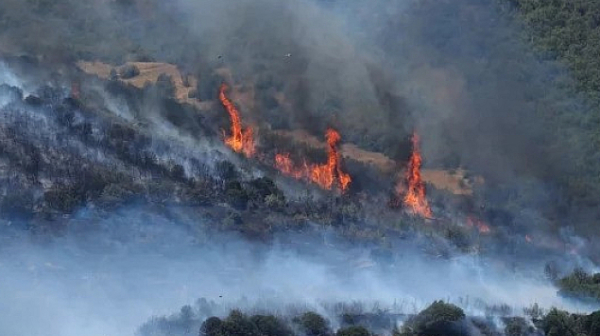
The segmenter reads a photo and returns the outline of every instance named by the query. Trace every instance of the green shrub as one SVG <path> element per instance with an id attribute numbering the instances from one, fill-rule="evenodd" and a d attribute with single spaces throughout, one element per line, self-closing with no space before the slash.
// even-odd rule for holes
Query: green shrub
<path id="1" fill-rule="evenodd" d="M 327 336 L 332 334 L 329 326 L 329 322 L 325 318 L 320 315 L 313 312 L 307 312 L 302 315 L 294 320 L 300 327 L 301 331 L 305 333 L 308 336 Z"/>
<path id="2" fill-rule="evenodd" d="M 580 268 L 578 268 L 571 274 L 559 280 L 557 284 L 559 288 L 559 293 L 562 295 L 583 300 L 600 302 L 600 273 L 592 275 L 588 274 Z"/>
<path id="3" fill-rule="evenodd" d="M 202 323 L 202 327 L 201 325 L 199 336 L 221 336 L 222 332 L 222 327 L 223 323 L 220 318 L 216 317 L 210 317 Z"/>
<path id="4" fill-rule="evenodd" d="M 287 325 L 283 321 L 272 315 L 253 315 L 250 319 L 256 326 L 260 332 L 264 336 L 293 336 L 293 333 Z"/>
<path id="5" fill-rule="evenodd" d="M 546 336 L 577 336 L 575 329 L 575 324 L 569 313 L 564 311 L 560 311 L 555 308 L 552 308 L 542 321 L 542 328 L 544 331 Z"/>
<path id="6" fill-rule="evenodd" d="M 405 324 L 401 330 L 400 335 L 405 336 L 443 336 L 460 335 L 462 331 L 457 328 L 458 324 L 465 316 L 464 312 L 457 306 L 439 301 L 435 301 L 428 307 L 415 316 L 410 318 Z"/>
<path id="7" fill-rule="evenodd" d="M 260 330 L 258 328 L 246 315 L 237 310 L 233 310 L 227 318 L 223 322 L 221 328 L 221 336 L 261 336 Z"/>
<path id="8" fill-rule="evenodd" d="M 336 336 L 370 336 L 371 334 L 367 329 L 361 326 L 351 326 L 349 327 L 340 329 L 336 334 Z"/>

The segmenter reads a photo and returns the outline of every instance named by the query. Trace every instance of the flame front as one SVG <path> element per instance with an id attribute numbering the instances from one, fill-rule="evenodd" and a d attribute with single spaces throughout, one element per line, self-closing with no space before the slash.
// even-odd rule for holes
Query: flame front
<path id="1" fill-rule="evenodd" d="M 282 154 L 277 154 L 275 158 L 275 167 L 284 174 L 299 179 L 307 179 L 325 189 L 331 190 L 335 182 L 337 181 L 341 190 L 346 192 L 352 180 L 351 176 L 343 171 L 341 167 L 341 157 L 338 148 L 341 138 L 340 134 L 336 131 L 332 129 L 327 129 L 326 136 L 328 146 L 327 151 L 328 158 L 327 163 L 319 165 L 309 165 L 305 163 L 300 167 L 295 166 L 288 153 Z"/>
<path id="2" fill-rule="evenodd" d="M 406 178 L 407 188 L 403 201 L 405 205 L 411 210 L 413 214 L 428 218 L 432 218 L 432 212 L 430 207 L 426 198 L 425 186 L 421 176 L 421 172 L 422 158 L 420 152 L 418 135 L 415 133 L 412 138 L 413 148 L 412 156 L 411 156 L 405 178 Z"/>
<path id="3" fill-rule="evenodd" d="M 253 156 L 255 152 L 255 148 L 252 128 L 249 127 L 245 129 L 242 128 L 242 124 L 240 114 L 239 112 L 231 100 L 226 96 L 225 91 L 229 89 L 225 83 L 220 86 L 219 99 L 229 114 L 231 121 L 231 135 L 224 140 L 225 144 L 238 153 L 242 153 L 246 156 L 249 157 Z"/>

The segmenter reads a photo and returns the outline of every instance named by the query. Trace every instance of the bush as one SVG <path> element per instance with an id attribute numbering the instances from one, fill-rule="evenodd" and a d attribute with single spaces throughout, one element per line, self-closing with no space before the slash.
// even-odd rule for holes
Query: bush
<path id="1" fill-rule="evenodd" d="M 292 332 L 285 323 L 276 317 L 272 315 L 254 315 L 250 319 L 256 326 L 262 335 L 267 336 L 293 336 Z"/>
<path id="2" fill-rule="evenodd" d="M 259 330 L 255 324 L 242 313 L 237 310 L 233 310 L 230 314 L 223 322 L 221 328 L 221 336 L 260 336 L 261 334 Z"/>
<path id="3" fill-rule="evenodd" d="M 553 308 L 545 317 L 542 322 L 542 327 L 544 331 L 546 336 L 576 336 L 575 329 L 573 321 L 568 313 L 564 311 L 560 311 L 555 308 Z"/>
<path id="4" fill-rule="evenodd" d="M 510 318 L 505 321 L 505 327 L 504 332 L 506 336 L 524 336 L 532 334 L 534 328 L 528 325 L 524 318 L 515 317 L 517 318 Z"/>
<path id="5" fill-rule="evenodd" d="M 324 336 L 331 335 L 332 333 L 329 326 L 329 322 L 325 318 L 320 315 L 313 312 L 307 312 L 294 320 L 299 325 L 301 330 L 308 336 Z"/>
<path id="6" fill-rule="evenodd" d="M 123 79 L 129 79 L 137 76 L 140 74 L 140 70 L 134 65 L 129 64 L 122 67 L 119 72 L 120 72 L 120 77 Z"/>
<path id="7" fill-rule="evenodd" d="M 402 329 L 400 335 L 405 336 L 443 336 L 460 335 L 461 331 L 457 329 L 458 324 L 465 316 L 464 312 L 458 307 L 454 305 L 445 303 L 441 301 L 435 301 L 428 307 L 417 315 L 409 319 Z"/>
<path id="8" fill-rule="evenodd" d="M 339 330 L 336 334 L 336 336 L 370 336 L 371 334 L 367 329 L 361 326 L 350 326 L 352 327 L 343 328 Z"/>
<path id="9" fill-rule="evenodd" d="M 571 274 L 563 278 L 558 281 L 559 293 L 565 296 L 587 301 L 591 301 L 600 302 L 600 274 L 591 275 L 579 268 Z"/>
<path id="10" fill-rule="evenodd" d="M 222 325 L 223 323 L 220 318 L 216 317 L 211 317 L 204 321 L 200 329 L 200 331 L 199 335 L 202 336 L 219 336 L 221 335 Z"/>

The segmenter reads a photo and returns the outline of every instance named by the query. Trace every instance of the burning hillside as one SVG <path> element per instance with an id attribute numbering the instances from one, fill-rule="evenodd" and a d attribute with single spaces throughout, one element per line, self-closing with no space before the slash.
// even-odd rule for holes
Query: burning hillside
<path id="1" fill-rule="evenodd" d="M 413 147 L 413 151 L 407 168 L 406 175 L 407 190 L 403 200 L 404 204 L 411 210 L 413 214 L 419 215 L 426 218 L 432 217 L 432 212 L 426 197 L 425 185 L 422 179 L 421 174 L 422 157 L 421 157 L 419 145 L 419 136 L 415 133 L 412 138 Z"/>
<path id="2" fill-rule="evenodd" d="M 404 206 L 410 212 L 415 215 L 425 218 L 432 218 L 432 211 L 426 196 L 425 184 L 422 178 L 421 173 L 422 159 L 420 151 L 418 134 L 414 133 L 412 137 L 412 154 L 408 163 L 406 171 L 403 178 L 398 181 L 395 188 L 395 199 L 393 200 L 394 206 Z"/>
<path id="3" fill-rule="evenodd" d="M 242 153 L 248 157 L 252 157 L 255 152 L 253 129 L 250 127 L 243 128 L 240 114 L 232 101 L 227 97 L 225 92 L 228 88 L 227 84 L 222 84 L 219 91 L 219 99 L 229 115 L 231 120 L 231 136 L 225 136 L 225 144 L 238 153 Z"/>
<path id="4" fill-rule="evenodd" d="M 341 164 L 341 157 L 339 153 L 339 143 L 341 139 L 340 134 L 333 129 L 329 128 L 326 133 L 327 146 L 327 163 L 321 164 L 307 164 L 305 160 L 301 165 L 295 165 L 291 159 L 289 153 L 277 154 L 275 158 L 275 167 L 285 175 L 298 179 L 304 179 L 312 182 L 325 189 L 331 190 L 336 181 L 341 191 L 346 191 L 351 183 L 352 179 L 349 174 L 345 173 L 342 169 Z"/>

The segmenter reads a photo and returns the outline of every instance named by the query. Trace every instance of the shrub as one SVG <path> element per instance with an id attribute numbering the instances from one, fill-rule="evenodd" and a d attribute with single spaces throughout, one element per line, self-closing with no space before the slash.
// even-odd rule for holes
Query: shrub
<path id="1" fill-rule="evenodd" d="M 525 336 L 530 334 L 534 331 L 533 327 L 529 326 L 523 318 L 516 317 L 514 318 L 510 318 L 505 321 L 505 327 L 504 332 L 506 336 Z"/>
<path id="2" fill-rule="evenodd" d="M 285 323 L 276 317 L 272 315 L 254 315 L 250 319 L 256 326 L 260 332 L 264 336 L 293 336 L 293 333 Z"/>
<path id="3" fill-rule="evenodd" d="M 340 329 L 336 334 L 336 336 L 370 336 L 371 334 L 367 329 L 361 326 L 351 326 L 349 327 Z"/>
<path id="4" fill-rule="evenodd" d="M 260 336 L 261 334 L 256 325 L 249 320 L 244 314 L 237 310 L 233 310 L 227 318 L 223 322 L 221 328 L 221 335 L 224 336 Z"/>
<path id="5" fill-rule="evenodd" d="M 294 320 L 295 322 L 299 324 L 301 330 L 308 336 L 323 336 L 332 335 L 331 331 L 329 327 L 329 322 L 325 318 L 320 315 L 313 312 L 307 312 L 302 315 Z"/>
<path id="6" fill-rule="evenodd" d="M 544 318 L 542 321 L 542 328 L 544 331 L 546 336 L 576 336 L 575 329 L 574 321 L 568 313 L 564 311 L 560 311 L 555 308 L 553 308 Z"/>
<path id="7" fill-rule="evenodd" d="M 119 72 L 122 79 L 129 79 L 137 76 L 140 74 L 140 70 L 134 65 L 129 64 L 122 67 Z"/>
<path id="8" fill-rule="evenodd" d="M 199 335 L 202 336 L 219 336 L 221 335 L 222 325 L 223 323 L 220 318 L 216 317 L 211 317 L 202 323 L 202 324 Z"/>
<path id="9" fill-rule="evenodd" d="M 435 301 L 428 307 L 415 316 L 409 319 L 403 327 L 400 335 L 407 336 L 411 335 L 420 336 L 445 336 L 458 335 L 462 334 L 457 329 L 457 323 L 464 319 L 465 315 L 462 309 L 454 305 L 445 303 L 441 301 Z"/>
<path id="10" fill-rule="evenodd" d="M 559 293 L 562 295 L 579 299 L 584 300 L 600 301 L 600 274 L 590 275 L 583 270 L 579 268 L 574 270 L 574 272 L 568 276 L 563 278 L 558 281 L 558 285 L 560 289 Z"/>

